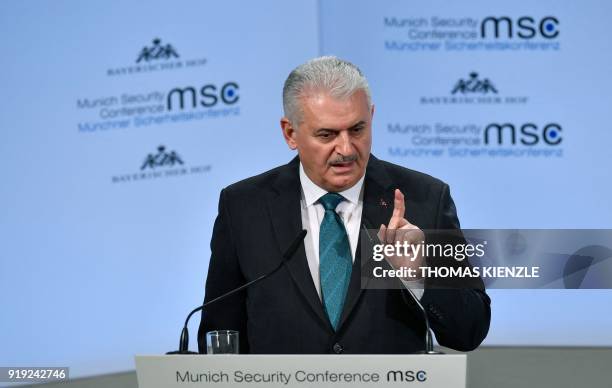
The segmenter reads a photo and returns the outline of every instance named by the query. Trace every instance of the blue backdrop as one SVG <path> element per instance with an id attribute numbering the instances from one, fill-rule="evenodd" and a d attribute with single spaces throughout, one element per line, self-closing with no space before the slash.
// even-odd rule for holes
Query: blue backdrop
<path id="1" fill-rule="evenodd" d="M 9 0 L 0 3 L 0 32 L 3 38 L 0 80 L 2 180 L 0 187 L 2 249 L 0 253 L 0 365 L 70 365 L 72 377 L 133 369 L 133 354 L 161 353 L 175 348 L 184 315 L 202 300 L 209 253 L 208 246 L 221 187 L 286 162 L 293 156 L 282 140 L 279 126 L 282 82 L 293 67 L 319 54 L 334 54 L 356 62 L 368 76 L 376 105 L 373 152 L 381 158 L 437 176 L 450 184 L 464 228 L 612 228 L 609 146 L 612 136 L 606 113 L 611 107 L 612 44 L 606 31 L 612 4 L 594 0 L 574 3 L 551 1 L 509 3 L 432 1 L 423 4 L 399 1 L 238 1 L 122 2 L 114 0 L 80 2 L 73 0 L 42 2 Z M 486 345 L 612 345 L 612 316 L 604 310 L 612 301 L 610 291 L 492 291 L 493 322 Z"/>

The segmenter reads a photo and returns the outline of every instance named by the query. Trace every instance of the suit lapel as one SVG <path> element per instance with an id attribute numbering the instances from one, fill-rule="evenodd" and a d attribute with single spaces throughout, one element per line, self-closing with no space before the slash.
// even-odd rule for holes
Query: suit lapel
<path id="1" fill-rule="evenodd" d="M 301 188 L 299 178 L 299 160 L 296 156 L 287 166 L 282 169 L 273 185 L 273 189 L 267 199 L 267 205 L 280 251 L 284 252 L 302 229 L 300 198 Z M 308 264 L 303 243 L 301 244 L 294 257 L 289 260 L 286 265 L 293 280 L 310 307 L 321 320 L 332 329 L 316 290 Z"/>
<path id="2" fill-rule="evenodd" d="M 377 229 L 382 224 L 387 224 L 392 214 L 394 199 L 394 187 L 392 187 L 392 182 L 383 166 L 378 159 L 371 155 L 366 171 L 366 176 L 364 182 L 364 188 L 363 205 L 361 225 L 369 229 Z M 355 256 L 355 260 L 352 268 L 351 279 L 338 330 L 340 330 L 354 308 L 363 292 L 361 281 L 361 274 L 362 268 L 366 268 L 370 258 L 363 258 L 361 254 L 361 238 L 360 236 Z"/>
<path id="3" fill-rule="evenodd" d="M 301 186 L 299 180 L 299 159 L 296 157 L 280 172 L 267 199 L 267 204 L 276 238 L 281 252 L 285 250 L 302 228 L 300 201 Z M 392 182 L 380 161 L 371 154 L 366 173 L 364 184 L 363 207 L 361 224 L 369 228 L 377 229 L 382 224 L 387 224 L 392 214 L 394 197 Z M 307 261 L 303 243 L 294 256 L 288 261 L 287 265 L 290 275 L 313 312 L 332 330 L 331 325 L 316 291 Z M 363 293 L 361 285 L 361 268 L 368 264 L 369 258 L 364 258 L 362 264 L 361 240 L 358 244 L 347 295 L 338 329 L 340 331 Z"/>

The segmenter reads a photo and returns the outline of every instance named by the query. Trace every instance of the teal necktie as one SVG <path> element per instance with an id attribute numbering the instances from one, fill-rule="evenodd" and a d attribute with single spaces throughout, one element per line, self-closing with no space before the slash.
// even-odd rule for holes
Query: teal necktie
<path id="1" fill-rule="evenodd" d="M 351 275 L 352 259 L 348 237 L 342 221 L 335 211 L 338 204 L 345 199 L 339 194 L 335 193 L 327 193 L 318 200 L 326 211 L 320 227 L 319 242 L 320 279 L 322 298 L 325 309 L 333 328 L 337 330 Z"/>

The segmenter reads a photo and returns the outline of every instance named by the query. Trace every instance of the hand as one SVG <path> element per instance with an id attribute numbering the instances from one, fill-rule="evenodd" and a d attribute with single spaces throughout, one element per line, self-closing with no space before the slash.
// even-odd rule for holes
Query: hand
<path id="1" fill-rule="evenodd" d="M 378 234 L 379 240 L 383 243 L 391 244 L 395 246 L 398 242 L 402 247 L 401 251 L 402 255 L 387 256 L 386 258 L 389 263 L 395 270 L 403 267 L 416 270 L 414 272 L 415 277 L 405 280 L 415 280 L 420 278 L 420 272 L 419 267 L 422 266 L 424 261 L 422 249 L 419 249 L 416 256 L 412 254 L 412 248 L 409 246 L 413 244 L 417 245 L 424 241 L 424 234 L 422 230 L 405 219 L 405 206 L 403 193 L 397 188 L 394 193 L 394 204 L 393 213 L 388 225 L 381 225 Z M 402 249 L 407 245 L 408 249 Z"/>

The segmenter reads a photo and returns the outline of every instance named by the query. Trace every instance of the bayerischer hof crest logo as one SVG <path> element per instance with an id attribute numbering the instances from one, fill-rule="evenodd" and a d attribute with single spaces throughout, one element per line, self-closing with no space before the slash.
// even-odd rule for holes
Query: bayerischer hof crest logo
<path id="1" fill-rule="evenodd" d="M 179 58 L 179 54 L 177 52 L 171 44 L 162 44 L 160 39 L 158 37 L 152 41 L 152 46 L 146 46 L 141 50 L 139 55 L 135 63 L 139 63 L 142 61 L 148 62 L 154 60 L 164 59 Z"/>
<path id="2" fill-rule="evenodd" d="M 184 164 L 179 155 L 175 151 L 167 152 L 165 150 L 165 146 L 159 145 L 157 154 L 148 154 L 144 162 L 141 167 L 141 170 L 144 170 L 148 168 L 153 169 L 157 167 L 180 165 Z"/>
<path id="3" fill-rule="evenodd" d="M 490 92 L 496 94 L 499 92 L 488 78 L 479 79 L 477 72 L 473 72 L 469 74 L 469 79 L 460 79 L 455 85 L 452 91 L 452 94 L 459 92 L 463 94 L 472 93 L 479 93 L 486 94 Z"/>
<path id="4" fill-rule="evenodd" d="M 111 179 L 112 184 L 154 180 L 165 178 L 172 178 L 197 175 L 209 173 L 212 169 L 212 165 L 208 164 L 190 165 L 185 163 L 181 156 L 174 150 L 170 151 L 163 145 L 157 146 L 157 152 L 153 152 L 148 154 L 140 166 L 140 170 L 113 175 Z"/>
<path id="5" fill-rule="evenodd" d="M 473 71 L 465 78 L 461 78 L 454 83 L 448 94 L 428 95 L 419 96 L 419 103 L 422 105 L 474 105 L 478 104 L 489 105 L 499 105 L 503 104 L 514 105 L 523 105 L 528 103 L 529 99 L 527 95 L 518 95 L 500 94 L 499 90 L 495 84 L 487 77 L 482 77 L 477 71 Z"/>
<path id="6" fill-rule="evenodd" d="M 190 55 L 194 52 L 194 47 L 190 47 L 186 49 L 188 52 L 187 57 L 182 57 L 173 44 L 168 43 L 159 38 L 156 38 L 151 41 L 151 45 L 146 45 L 140 49 L 133 58 L 130 53 L 131 61 L 130 65 L 114 65 L 105 71 L 108 76 L 134 75 L 160 71 L 177 70 L 203 66 L 207 64 L 207 59 L 204 57 L 194 57 Z"/>

